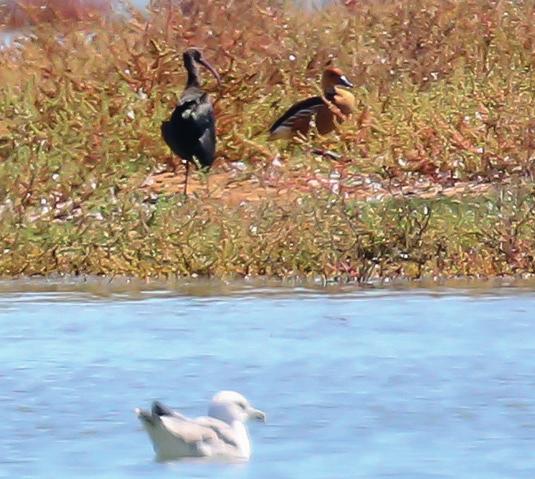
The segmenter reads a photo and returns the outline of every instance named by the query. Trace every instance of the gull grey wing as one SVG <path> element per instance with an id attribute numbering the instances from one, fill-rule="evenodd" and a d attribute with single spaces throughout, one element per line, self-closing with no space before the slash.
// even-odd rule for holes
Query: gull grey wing
<path id="1" fill-rule="evenodd" d="M 195 418 L 195 422 L 213 431 L 221 441 L 223 441 L 225 445 L 233 447 L 238 447 L 238 443 L 237 443 L 232 430 L 229 425 L 222 421 L 211 417 L 207 416 Z"/>
<path id="2" fill-rule="evenodd" d="M 217 440 L 217 434 L 210 428 L 188 419 L 175 416 L 161 416 L 160 419 L 163 427 L 167 432 L 175 437 L 180 439 L 189 445 L 194 446 L 201 442 L 208 441 Z"/>
<path id="3" fill-rule="evenodd" d="M 215 432 L 209 428 L 197 424 L 193 421 L 180 415 L 175 414 L 171 415 L 162 415 L 152 414 L 147 411 L 136 409 L 136 413 L 141 421 L 152 442 L 154 450 L 160 460 L 168 460 L 183 457 L 199 457 L 212 455 L 212 450 L 221 442 Z M 216 448 L 220 450 L 221 446 Z"/>

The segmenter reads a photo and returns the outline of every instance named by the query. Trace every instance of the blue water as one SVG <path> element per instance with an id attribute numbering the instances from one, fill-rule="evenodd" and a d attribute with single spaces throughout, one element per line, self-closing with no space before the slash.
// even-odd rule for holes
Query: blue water
<path id="1" fill-rule="evenodd" d="M 459 290 L 437 291 L 357 291 L 341 293 L 298 289 L 230 290 L 208 293 L 154 291 L 127 293 L 72 291 L 4 291 L 0 296 L 0 478 L 252 478 L 256 479 L 419 478 L 535 478 L 535 294 L 511 289 L 474 294 Z M 254 452 L 248 464 L 194 463 L 186 461 L 167 464 L 154 462 L 151 446 L 132 409 L 147 406 L 155 397 L 191 416 L 205 414 L 208 399 L 219 389 L 235 389 L 245 394 L 255 406 L 268 412 L 268 424 L 250 424 Z"/>

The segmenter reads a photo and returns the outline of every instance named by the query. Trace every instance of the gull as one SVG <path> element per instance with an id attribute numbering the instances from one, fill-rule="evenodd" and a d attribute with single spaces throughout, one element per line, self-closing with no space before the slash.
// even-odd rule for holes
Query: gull
<path id="1" fill-rule="evenodd" d="M 189 457 L 198 457 L 223 458 L 241 460 L 249 460 L 251 453 L 251 445 L 247 429 L 245 424 L 249 418 L 265 422 L 266 417 L 265 413 L 252 407 L 248 400 L 242 394 L 232 391 L 219 391 L 212 399 L 207 416 L 189 418 L 157 401 L 153 403 L 150 412 L 136 407 L 135 412 L 151 439 L 154 451 L 158 460 L 165 461 Z"/>

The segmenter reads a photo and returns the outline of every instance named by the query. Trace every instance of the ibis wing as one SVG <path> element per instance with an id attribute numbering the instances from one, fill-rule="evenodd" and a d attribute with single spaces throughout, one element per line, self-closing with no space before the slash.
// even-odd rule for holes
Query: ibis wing
<path id="1" fill-rule="evenodd" d="M 215 127 L 215 116 L 213 107 L 206 93 L 197 88 L 189 88 L 184 92 L 171 116 L 170 120 L 162 123 L 162 136 L 174 153 L 189 161 L 196 157 L 199 163 L 204 167 L 210 167 L 214 160 L 216 140 Z"/>
<path id="2" fill-rule="evenodd" d="M 207 129 L 213 129 L 215 124 L 215 116 L 213 108 L 206 92 L 198 92 L 198 94 L 190 94 L 182 96 L 172 116 L 179 116 L 181 121 L 195 138 L 200 138 Z"/>
<path id="3" fill-rule="evenodd" d="M 202 167 L 209 168 L 212 164 L 214 160 L 215 156 L 216 145 L 215 126 L 211 126 L 205 130 L 194 146 L 192 150 L 192 154 L 196 157 Z"/>

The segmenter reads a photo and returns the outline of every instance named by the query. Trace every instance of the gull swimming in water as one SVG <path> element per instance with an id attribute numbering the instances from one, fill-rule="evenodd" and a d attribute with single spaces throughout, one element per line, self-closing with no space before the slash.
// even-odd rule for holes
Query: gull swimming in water
<path id="1" fill-rule="evenodd" d="M 232 391 L 220 391 L 212 398 L 207 417 L 188 418 L 156 401 L 152 405 L 151 413 L 136 407 L 135 412 L 142 423 L 150 438 L 158 460 L 166 461 L 186 457 L 217 457 L 242 460 L 248 460 L 251 453 L 251 445 L 245 422 L 249 419 L 255 419 L 265 422 L 266 417 L 265 413 L 252 407 L 247 399 L 239 393 Z"/>

